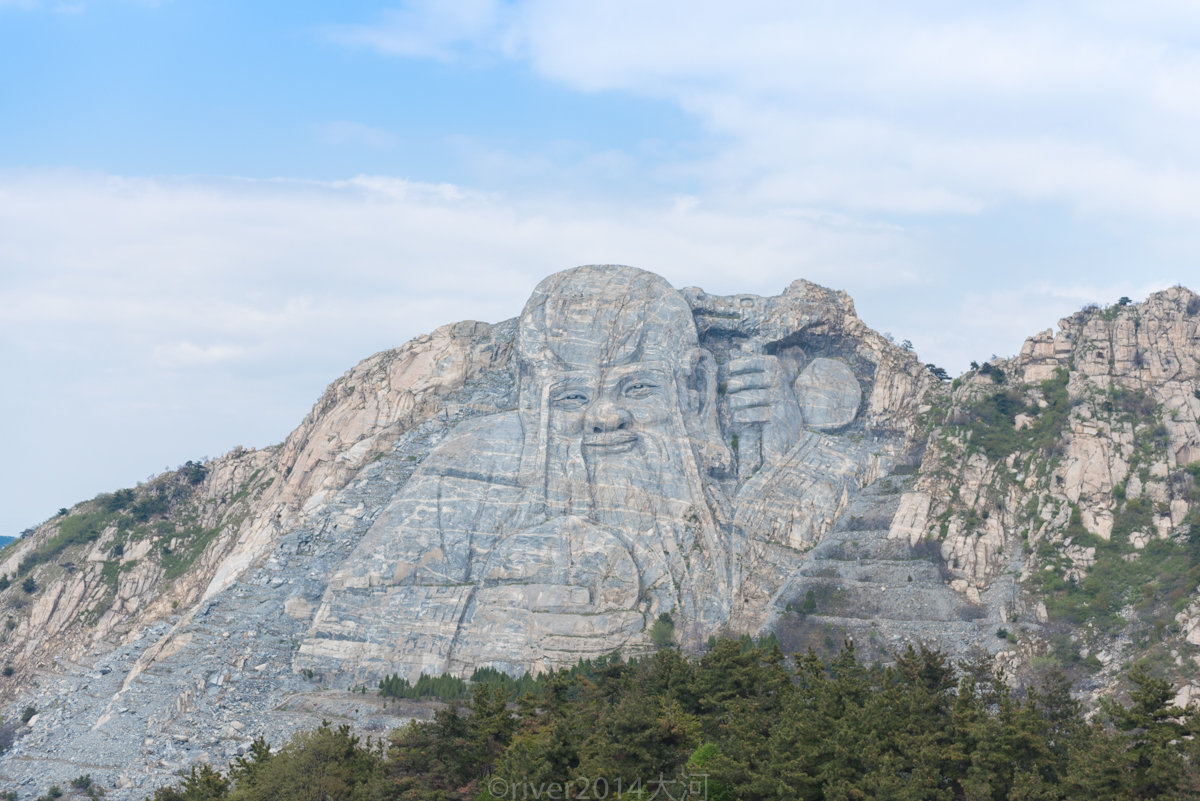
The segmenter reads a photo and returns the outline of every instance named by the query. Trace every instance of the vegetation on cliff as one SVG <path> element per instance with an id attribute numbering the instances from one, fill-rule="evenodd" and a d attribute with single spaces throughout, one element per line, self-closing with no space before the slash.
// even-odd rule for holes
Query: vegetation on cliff
<path id="1" fill-rule="evenodd" d="M 1194 353 L 1200 297 L 1177 286 L 1135 305 L 1126 298 L 1107 308 L 1089 307 L 1061 321 L 1058 333 L 1047 331 L 1029 338 L 1019 356 L 975 365 L 941 394 L 935 393 L 923 419 L 930 433 L 917 489 L 929 500 L 924 536 L 937 542 L 956 587 L 974 601 L 1005 596 L 1004 627 L 1016 640 L 1007 660 L 1012 671 L 1034 674 L 1059 668 L 1098 697 L 1138 661 L 1174 685 L 1183 698 L 1200 696 L 1194 668 L 1200 653 L 1200 461 L 1200 365 Z"/>
<path id="2" fill-rule="evenodd" d="M 227 538 L 237 531 L 249 508 L 271 481 L 259 470 L 215 498 L 209 483 L 212 463 L 189 461 L 138 486 L 100 494 L 59 513 L 0 552 L 0 617 L 6 622 L 0 633 L 0 650 L 5 653 L 6 678 L 17 674 L 11 682 L 0 682 L 0 694 L 18 690 L 27 679 L 27 669 L 63 655 L 62 648 L 75 649 L 134 622 L 136 615 L 157 605 L 159 617 L 199 593 L 198 582 L 192 580 L 187 592 L 174 592 L 179 581 L 188 582 L 205 552 L 224 534 Z"/>

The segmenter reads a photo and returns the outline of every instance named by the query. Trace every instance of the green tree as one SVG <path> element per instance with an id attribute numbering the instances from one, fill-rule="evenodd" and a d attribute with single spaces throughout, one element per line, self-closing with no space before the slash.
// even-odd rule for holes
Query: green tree
<path id="1" fill-rule="evenodd" d="M 1170 704 L 1173 694 L 1167 681 L 1152 677 L 1143 665 L 1137 664 L 1130 670 L 1129 678 L 1134 686 L 1130 693 L 1130 703 L 1126 706 L 1109 702 L 1105 704 L 1104 711 L 1118 733 L 1117 741 L 1124 746 L 1123 758 L 1124 768 L 1130 775 L 1130 797 L 1138 799 L 1178 799 L 1195 797 L 1188 791 L 1195 783 L 1194 766 L 1188 766 L 1178 745 L 1197 733 L 1194 714 Z"/>
<path id="2" fill-rule="evenodd" d="M 235 771 L 235 784 L 228 797 L 232 801 L 327 801 L 331 799 L 352 799 L 364 793 L 374 776 L 379 761 L 374 753 L 360 746 L 358 737 L 351 734 L 348 724 L 335 729 L 325 722 L 318 729 L 297 734 L 275 754 L 265 758 L 254 756 L 249 770 Z"/>
<path id="3" fill-rule="evenodd" d="M 674 634 L 675 628 L 673 620 L 670 614 L 665 612 L 660 614 L 658 618 L 651 626 L 649 634 L 652 643 L 658 647 L 663 648 L 672 645 L 674 641 Z"/>
<path id="4" fill-rule="evenodd" d="M 230 782 L 208 764 L 193 767 L 179 786 L 159 788 L 152 796 L 153 801 L 224 801 L 229 798 Z"/>

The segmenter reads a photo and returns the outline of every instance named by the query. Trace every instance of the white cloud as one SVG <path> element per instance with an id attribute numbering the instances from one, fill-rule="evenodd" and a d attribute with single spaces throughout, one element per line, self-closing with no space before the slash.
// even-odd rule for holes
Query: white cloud
<path id="1" fill-rule="evenodd" d="M 401 9 L 385 12 L 373 23 L 330 26 L 325 29 L 326 35 L 335 42 L 356 47 L 366 47 L 391 55 L 452 61 L 462 44 L 494 37 L 502 6 L 497 0 L 457 0 L 451 3 L 434 0 L 415 0 Z"/>
<path id="2" fill-rule="evenodd" d="M 175 368 L 217 364 L 237 360 L 246 357 L 246 349 L 237 346 L 213 344 L 201 345 L 187 341 L 160 344 L 153 348 L 154 361 L 165 368 Z"/>
<path id="3" fill-rule="evenodd" d="M 375 150 L 388 150 L 394 148 L 398 142 L 398 138 L 391 132 L 361 123 L 349 121 L 335 121 L 317 126 L 316 131 L 318 138 L 324 143 L 337 146 L 360 146 Z"/>
<path id="4" fill-rule="evenodd" d="M 714 146 L 699 157 L 652 166 L 661 173 L 692 178 L 700 194 L 769 208 L 803 205 L 872 215 L 978 214 L 1006 203 L 1045 199 L 1082 214 L 1196 219 L 1200 178 L 1200 141 L 1192 134 L 1200 118 L 1200 53 L 1194 43 L 1200 16 L 1190 4 L 1164 1 L 1138 6 L 1073 2 L 1038 4 L 851 3 L 816 4 L 763 0 L 734 4 L 709 0 L 578 2 L 571 0 L 528 0 L 506 5 L 482 1 L 450 14 L 447 4 L 415 3 L 377 22 L 358 25 L 349 41 L 395 55 L 449 59 L 484 55 L 517 59 L 550 81 L 584 91 L 616 91 L 662 99 L 692 114 L 712 136 Z M 544 171 L 549 181 L 561 176 L 554 162 L 492 153 L 490 163 Z"/>

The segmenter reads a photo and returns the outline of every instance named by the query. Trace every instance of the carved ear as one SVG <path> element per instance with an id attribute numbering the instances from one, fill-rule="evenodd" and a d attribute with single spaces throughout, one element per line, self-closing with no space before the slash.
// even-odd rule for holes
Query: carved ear
<path id="1" fill-rule="evenodd" d="M 708 351 L 701 348 L 694 348 L 687 356 L 683 385 L 683 405 L 690 414 L 703 418 L 710 414 L 715 408 L 717 380 L 717 367 L 713 355 Z"/>
<path id="2" fill-rule="evenodd" d="M 718 421 L 717 404 L 718 371 L 715 359 L 709 351 L 696 347 L 688 353 L 684 362 L 685 366 L 678 377 L 681 407 L 685 425 L 695 453 L 701 475 L 728 476 L 734 469 L 732 454 L 724 442 Z"/>

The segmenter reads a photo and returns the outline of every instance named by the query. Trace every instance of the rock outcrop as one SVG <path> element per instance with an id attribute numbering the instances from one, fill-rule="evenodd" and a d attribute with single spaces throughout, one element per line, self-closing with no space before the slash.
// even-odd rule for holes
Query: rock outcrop
<path id="1" fill-rule="evenodd" d="M 1189 640 L 1200 553 L 1196 546 L 1200 525 L 1200 425 L 1200 296 L 1176 286 L 1135 305 L 1126 300 L 1105 309 L 1090 307 L 1060 321 L 1057 334 L 1047 330 L 1030 338 L 1015 359 L 994 359 L 961 378 L 934 412 L 938 417 L 915 489 L 901 501 L 906 516 L 899 536 L 923 537 L 939 543 L 955 588 L 972 600 L 998 582 L 1016 579 L 1024 589 L 1012 608 L 1011 628 L 1028 627 L 1042 633 L 1023 642 L 1025 663 L 1088 669 L 1092 691 L 1103 693 L 1133 658 L 1147 658 L 1184 685 L 1200 656 Z"/>

